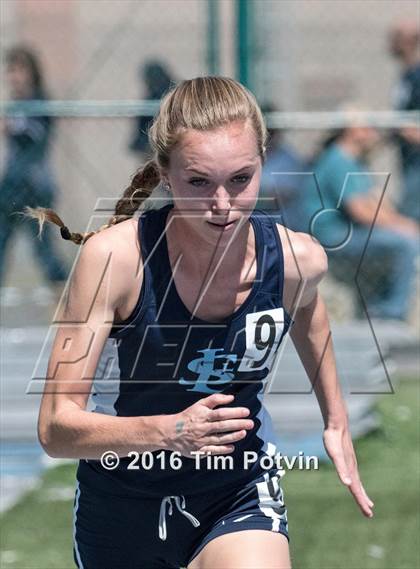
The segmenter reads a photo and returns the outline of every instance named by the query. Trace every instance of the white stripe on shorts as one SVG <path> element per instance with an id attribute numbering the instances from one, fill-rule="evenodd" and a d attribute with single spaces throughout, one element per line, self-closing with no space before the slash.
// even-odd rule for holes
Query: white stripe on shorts
<path id="1" fill-rule="evenodd" d="M 77 482 L 76 492 L 75 499 L 75 503 L 73 511 L 73 540 L 76 557 L 79 569 L 84 569 L 82 561 L 80 555 L 77 543 L 76 536 L 76 528 L 77 512 L 79 505 L 80 489 L 79 482 Z"/>

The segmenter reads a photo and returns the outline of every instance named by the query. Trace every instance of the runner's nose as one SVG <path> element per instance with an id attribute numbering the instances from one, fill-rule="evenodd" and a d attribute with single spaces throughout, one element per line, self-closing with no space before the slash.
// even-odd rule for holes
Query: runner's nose
<path id="1" fill-rule="evenodd" d="M 231 208 L 230 204 L 230 200 L 231 196 L 224 186 L 220 185 L 216 190 L 213 197 L 212 207 L 212 211 L 222 216 L 226 216 L 227 217 Z"/>

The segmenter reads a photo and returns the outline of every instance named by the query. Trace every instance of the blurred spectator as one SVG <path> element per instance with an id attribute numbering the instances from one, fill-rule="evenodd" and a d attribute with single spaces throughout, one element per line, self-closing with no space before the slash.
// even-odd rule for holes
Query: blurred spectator
<path id="1" fill-rule="evenodd" d="M 383 188 L 376 188 L 366 160 L 379 138 L 377 131 L 371 127 L 363 125 L 354 112 L 348 126 L 329 138 L 323 151 L 312 167 L 316 178 L 305 184 L 305 205 L 308 230 L 325 246 L 331 260 L 340 263 L 352 263 L 356 270 L 349 276 L 354 279 L 357 266 L 368 243 L 362 267 L 377 270 L 387 266 L 386 287 L 375 291 L 376 295 L 368 300 L 369 315 L 378 318 L 406 319 L 409 308 L 415 270 L 415 261 L 418 250 L 418 226 L 413 220 L 397 212 L 384 196 L 380 202 Z M 317 189 L 317 185 L 322 195 L 322 206 Z M 372 223 L 375 227 L 369 236 Z"/>
<path id="2" fill-rule="evenodd" d="M 2 124 L 7 144 L 7 154 L 4 173 L 0 182 L 0 286 L 3 281 L 6 257 L 6 250 L 14 230 L 19 227 L 29 231 L 35 255 L 46 278 L 53 285 L 59 285 L 58 290 L 65 280 L 68 272 L 54 248 L 50 225 L 45 226 L 42 238 L 38 238 L 38 223 L 34 220 L 23 219 L 18 214 L 26 206 L 52 208 L 57 191 L 49 165 L 49 146 L 52 130 L 52 121 L 50 117 L 29 116 L 21 115 L 6 118 Z M 24 47 L 17 46 L 6 52 L 6 79 L 12 101 L 47 100 L 40 65 L 37 58 L 31 50 Z"/>
<path id="3" fill-rule="evenodd" d="M 284 132 L 280 129 L 268 128 L 269 138 L 266 159 L 262 173 L 259 199 L 257 207 L 277 216 L 283 216 L 277 221 L 296 231 L 300 225 L 300 213 L 301 195 L 304 165 L 304 161 L 292 147 L 284 141 Z M 261 106 L 264 114 L 278 111 L 275 107 L 269 104 Z M 273 201 L 266 199 L 273 197 Z"/>
<path id="4" fill-rule="evenodd" d="M 145 83 L 146 92 L 143 98 L 146 100 L 160 100 L 164 94 L 168 91 L 171 86 L 173 81 L 167 68 L 160 62 L 150 61 L 140 68 L 140 79 Z M 149 152 L 148 135 L 148 129 L 153 117 L 149 116 L 140 116 L 136 118 L 134 131 L 129 146 L 130 150 L 137 153 L 145 153 Z"/>
<path id="5" fill-rule="evenodd" d="M 139 77 L 145 86 L 145 100 L 160 100 L 169 89 L 175 81 L 171 76 L 169 71 L 164 64 L 156 61 L 150 61 L 139 68 Z M 148 130 L 153 120 L 153 116 L 140 116 L 136 118 L 131 140 L 129 144 L 130 150 L 136 153 L 140 164 L 144 162 L 150 150 L 148 138 Z M 166 190 L 162 183 L 154 189 L 152 195 L 144 203 L 142 207 L 146 209 L 152 208 L 157 209 L 163 206 L 171 200 L 171 193 Z"/>
<path id="6" fill-rule="evenodd" d="M 400 81 L 395 91 L 395 107 L 399 110 L 420 110 L 420 31 L 418 22 L 408 20 L 397 23 L 392 29 L 390 35 L 390 52 L 399 62 L 401 66 L 401 74 Z M 401 129 L 396 137 L 400 150 L 403 179 L 403 189 L 398 210 L 420 222 L 420 125 L 417 123 L 412 126 Z"/>

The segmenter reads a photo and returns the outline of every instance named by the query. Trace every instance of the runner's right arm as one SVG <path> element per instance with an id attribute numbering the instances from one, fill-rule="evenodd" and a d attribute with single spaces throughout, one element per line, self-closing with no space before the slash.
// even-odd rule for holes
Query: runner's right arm
<path id="1" fill-rule="evenodd" d="M 115 311 L 130 286 L 141 287 L 142 276 L 130 274 L 134 271 L 124 264 L 124 259 L 113 253 L 122 247 L 120 232 L 107 230 L 90 238 L 83 247 L 71 280 L 67 302 L 57 330 L 49 362 L 38 422 L 38 436 L 45 451 L 51 456 L 56 457 L 97 459 L 107 450 L 112 450 L 125 457 L 131 450 L 143 451 L 163 448 L 163 428 L 161 417 L 119 417 L 85 411 L 98 361 L 114 320 Z"/>
<path id="2" fill-rule="evenodd" d="M 187 456 L 190 451 L 216 452 L 220 454 L 226 454 L 233 451 L 232 443 L 244 437 L 244 430 L 252 427 L 253 423 L 244 419 L 248 413 L 244 407 L 214 409 L 217 405 L 231 403 L 231 396 L 218 394 L 202 399 L 179 414 L 146 416 L 122 417 L 87 411 L 86 407 L 98 361 L 110 331 L 116 311 L 133 287 L 139 291 L 142 283 L 142 275 L 135 275 L 131 263 L 120 254 L 127 246 L 127 237 L 115 227 L 93 236 L 83 246 L 70 285 L 67 303 L 59 323 L 50 358 L 38 422 L 38 437 L 45 451 L 53 457 L 99 459 L 105 451 L 112 450 L 122 458 L 132 451 L 176 450 Z"/>

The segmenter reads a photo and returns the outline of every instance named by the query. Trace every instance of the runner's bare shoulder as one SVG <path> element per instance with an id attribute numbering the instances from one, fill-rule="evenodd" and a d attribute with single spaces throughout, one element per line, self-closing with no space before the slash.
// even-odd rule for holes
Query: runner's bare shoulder
<path id="1" fill-rule="evenodd" d="M 82 247 L 73 272 L 69 289 L 69 302 L 70 316 L 87 317 L 86 310 L 95 311 L 95 307 L 103 311 L 103 315 L 107 322 L 111 319 L 121 320 L 125 319 L 125 313 L 130 311 L 130 304 L 135 303 L 138 292 L 142 287 L 143 270 L 138 233 L 138 220 L 134 218 L 112 226 L 93 235 Z"/>
<path id="2" fill-rule="evenodd" d="M 277 228 L 282 244 L 284 260 L 284 297 L 285 305 L 289 307 L 296 302 L 302 283 L 306 282 L 305 288 L 317 285 L 322 280 L 328 269 L 328 259 L 325 251 L 321 244 L 309 234 L 301 232 L 296 232 L 282 225 L 277 223 Z"/>

